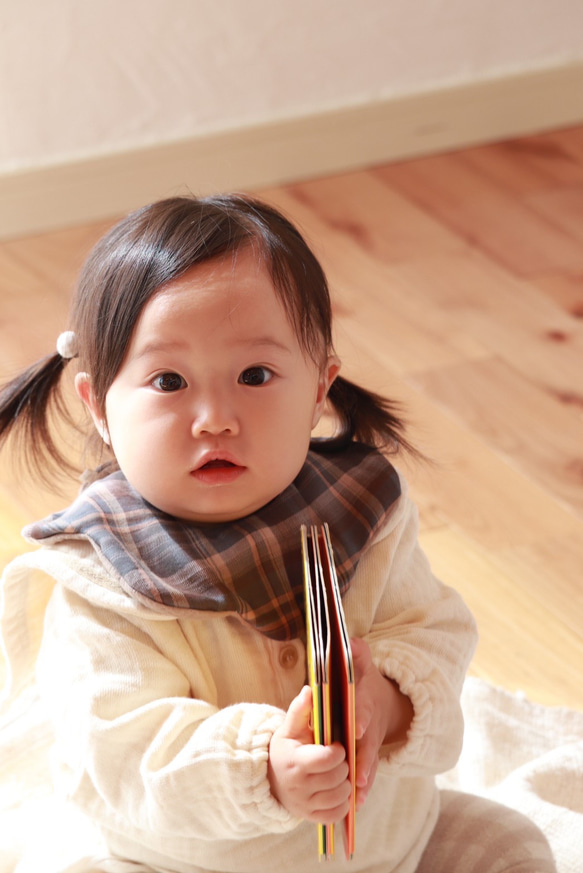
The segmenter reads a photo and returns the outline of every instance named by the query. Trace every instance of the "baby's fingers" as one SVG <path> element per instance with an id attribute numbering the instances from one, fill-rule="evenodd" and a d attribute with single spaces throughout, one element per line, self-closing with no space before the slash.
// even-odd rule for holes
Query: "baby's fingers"
<path id="1" fill-rule="evenodd" d="M 362 740 L 365 736 L 371 724 L 375 711 L 374 705 L 373 701 L 365 697 L 360 697 L 356 713 L 355 724 L 355 737 L 357 741 Z"/>
<path id="2" fill-rule="evenodd" d="M 361 808 L 374 782 L 379 761 L 378 749 L 375 743 L 366 740 L 357 744 L 355 784 L 357 789 L 356 798 L 357 809 Z"/>
<path id="3" fill-rule="evenodd" d="M 348 773 L 348 766 L 346 762 L 346 755 L 344 747 L 339 743 L 328 745 L 304 745 L 296 749 L 296 761 L 298 768 L 302 769 L 307 775 L 315 776 L 319 774 L 328 776 L 335 771 Z"/>
<path id="4" fill-rule="evenodd" d="M 314 793 L 310 799 L 310 814 L 306 817 L 310 820 L 318 823 L 327 824 L 342 820 L 347 815 L 350 804 L 351 786 L 346 778 L 340 784 L 333 788 L 330 788 Z"/>
<path id="5" fill-rule="evenodd" d="M 350 643 L 353 660 L 355 678 L 355 682 L 358 683 L 364 675 L 369 670 L 372 663 L 372 657 L 370 648 L 364 640 L 359 638 L 351 638 Z"/>
<path id="6" fill-rule="evenodd" d="M 374 775 L 378 761 L 378 752 L 371 743 L 364 743 L 357 748 L 356 763 L 356 786 L 365 788 L 370 781 L 371 775 Z"/>

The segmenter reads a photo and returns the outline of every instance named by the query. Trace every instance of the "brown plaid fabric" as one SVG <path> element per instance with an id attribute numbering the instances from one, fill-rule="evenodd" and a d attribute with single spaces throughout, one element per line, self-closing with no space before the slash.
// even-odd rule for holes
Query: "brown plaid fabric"
<path id="1" fill-rule="evenodd" d="M 299 475 L 288 489 L 256 513 L 230 523 L 196 525 L 165 514 L 147 503 L 118 471 L 92 483 L 69 508 L 24 529 L 23 534 L 30 542 L 50 543 L 79 538 L 91 541 L 105 567 L 115 574 L 126 591 L 143 601 L 179 610 L 202 610 L 220 613 L 236 613 L 262 633 L 277 640 L 295 639 L 304 633 L 303 584 L 299 526 L 329 523 L 341 592 L 347 591 L 360 557 L 377 531 L 384 525 L 388 511 L 401 492 L 397 472 L 379 452 L 355 442 L 341 452 L 327 455 L 311 451 Z"/>

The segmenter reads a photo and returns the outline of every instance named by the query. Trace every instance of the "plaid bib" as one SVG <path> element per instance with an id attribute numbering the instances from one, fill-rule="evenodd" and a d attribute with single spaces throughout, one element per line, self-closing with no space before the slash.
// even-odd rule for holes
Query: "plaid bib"
<path id="1" fill-rule="evenodd" d="M 326 455 L 311 451 L 299 475 L 285 491 L 254 514 L 229 523 L 198 525 L 169 516 L 150 505 L 132 488 L 120 470 L 92 483 L 70 507 L 24 529 L 23 534 L 30 542 L 50 544 L 73 539 L 89 540 L 106 569 L 115 575 L 125 592 L 156 609 L 170 609 L 175 615 L 190 610 L 236 614 L 266 636 L 282 641 L 300 637 L 304 634 L 304 597 L 299 525 L 329 523 L 341 592 L 347 591 L 360 558 L 376 533 L 384 526 L 391 506 L 401 493 L 397 472 L 380 452 L 354 442 L 341 452 Z"/>

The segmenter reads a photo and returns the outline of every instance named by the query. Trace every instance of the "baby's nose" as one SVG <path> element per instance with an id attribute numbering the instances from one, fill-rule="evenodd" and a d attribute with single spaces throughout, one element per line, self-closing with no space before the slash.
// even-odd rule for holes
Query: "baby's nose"
<path id="1" fill-rule="evenodd" d="M 221 434 L 236 435 L 239 431 L 239 424 L 237 415 L 231 405 L 217 397 L 213 397 L 206 402 L 198 406 L 192 422 L 192 432 L 195 437 L 210 435 L 216 436 Z"/>

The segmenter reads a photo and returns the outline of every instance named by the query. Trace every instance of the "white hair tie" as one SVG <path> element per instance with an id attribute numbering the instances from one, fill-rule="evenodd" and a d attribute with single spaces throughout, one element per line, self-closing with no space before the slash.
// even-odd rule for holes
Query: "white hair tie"
<path id="1" fill-rule="evenodd" d="M 65 331 L 58 336 L 56 348 L 63 359 L 72 359 L 78 355 L 78 346 L 76 333 L 72 331 Z"/>

